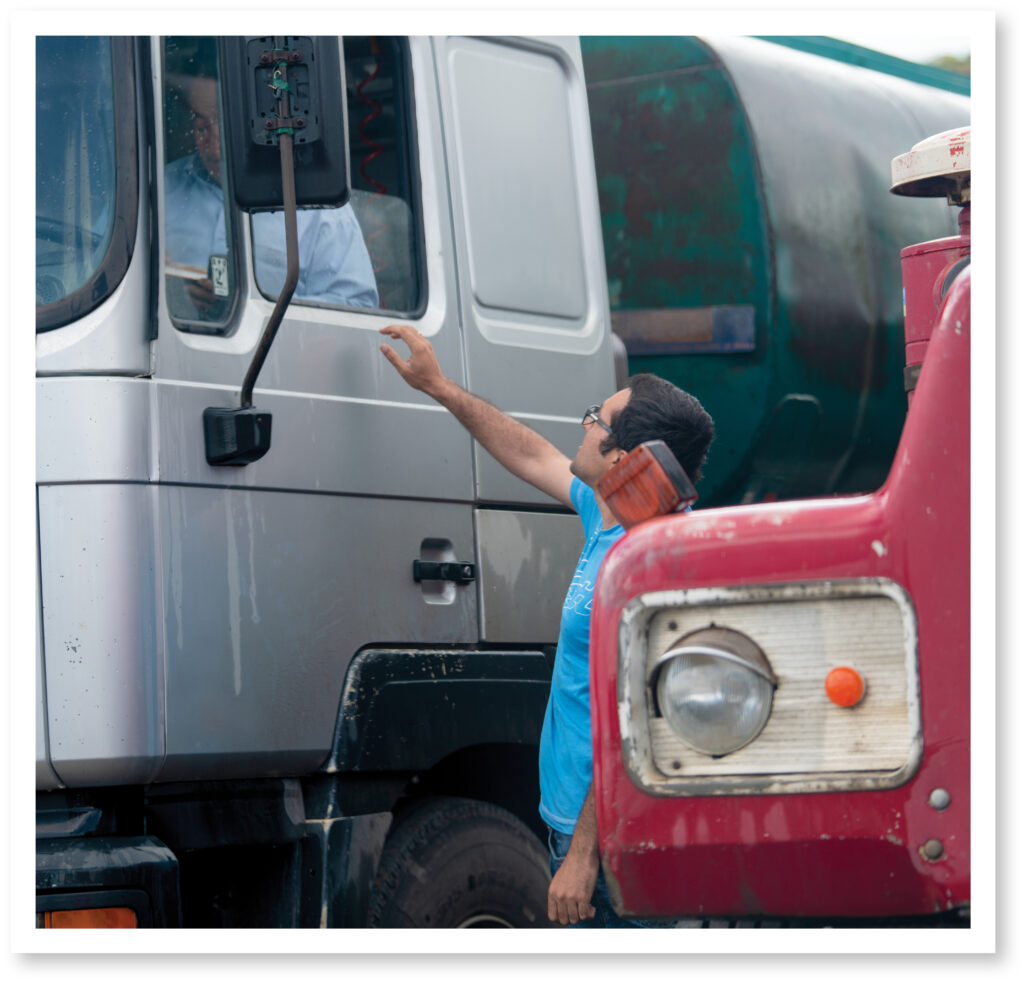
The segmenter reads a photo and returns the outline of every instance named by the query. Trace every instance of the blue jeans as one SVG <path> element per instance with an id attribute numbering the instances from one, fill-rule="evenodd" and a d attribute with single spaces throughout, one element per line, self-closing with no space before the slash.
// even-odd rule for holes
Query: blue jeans
<path id="1" fill-rule="evenodd" d="M 594 918 L 568 925 L 574 928 L 647 928 L 672 926 L 671 922 L 662 922 L 647 920 L 629 920 L 618 915 L 613 907 L 604 876 L 603 870 L 599 870 L 595 891 L 591 901 L 596 910 Z M 550 828 L 548 837 L 550 860 L 550 866 L 552 877 L 559 868 L 567 855 L 572 836 Z"/>

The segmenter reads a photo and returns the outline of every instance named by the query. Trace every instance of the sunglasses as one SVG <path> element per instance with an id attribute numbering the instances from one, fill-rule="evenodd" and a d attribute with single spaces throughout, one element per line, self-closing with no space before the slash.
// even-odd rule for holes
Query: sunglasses
<path id="1" fill-rule="evenodd" d="M 586 428 L 593 423 L 596 423 L 604 429 L 609 435 L 614 435 L 612 428 L 602 420 L 599 415 L 601 405 L 595 405 L 588 408 L 585 412 L 580 423 Z"/>

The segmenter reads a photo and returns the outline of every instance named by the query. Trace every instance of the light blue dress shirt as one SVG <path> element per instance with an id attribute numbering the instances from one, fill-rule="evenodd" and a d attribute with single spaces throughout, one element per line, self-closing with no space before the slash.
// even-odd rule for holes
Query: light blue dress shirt
<path id="1" fill-rule="evenodd" d="M 297 217 L 300 272 L 294 299 L 308 299 L 343 305 L 378 307 L 379 300 L 372 266 L 356 216 L 349 204 L 336 209 L 299 209 Z M 206 269 L 212 255 L 228 255 L 223 190 L 209 176 L 196 154 L 171 162 L 165 169 L 165 239 L 167 255 L 172 262 Z M 286 254 L 283 212 L 259 212 L 252 214 L 253 246 L 256 281 L 261 290 L 274 298 L 281 292 L 286 274 Z"/>

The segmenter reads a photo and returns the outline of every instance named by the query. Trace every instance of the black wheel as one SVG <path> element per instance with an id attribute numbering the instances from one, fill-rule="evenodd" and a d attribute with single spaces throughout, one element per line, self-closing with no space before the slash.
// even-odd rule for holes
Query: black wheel
<path id="1" fill-rule="evenodd" d="M 494 805 L 469 799 L 440 797 L 424 799 L 403 815 L 384 847 L 370 905 L 368 927 L 438 927 L 442 928 L 503 927 L 550 927 L 547 915 L 547 893 L 550 877 L 547 852 L 530 830 L 512 814 Z"/>

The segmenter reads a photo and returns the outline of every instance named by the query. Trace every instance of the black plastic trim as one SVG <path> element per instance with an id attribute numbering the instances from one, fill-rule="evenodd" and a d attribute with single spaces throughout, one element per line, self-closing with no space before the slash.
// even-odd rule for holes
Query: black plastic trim
<path id="1" fill-rule="evenodd" d="M 416 649 L 365 649 L 352 660 L 342 696 L 332 753 L 325 769 L 345 771 L 425 771 L 458 750 L 482 744 L 538 744 L 550 687 L 551 669 L 542 646 L 533 651 L 503 651 Z"/>
<path id="2" fill-rule="evenodd" d="M 403 87 L 401 95 L 401 107 L 405 129 L 405 137 L 408 154 L 410 176 L 409 199 L 414 219 L 415 243 L 415 257 L 419 288 L 416 306 L 408 311 L 392 311 L 381 309 L 382 313 L 404 316 L 409 319 L 420 319 L 427 310 L 430 291 L 427 269 L 423 213 L 421 171 L 412 62 L 408 38 L 397 37 L 397 41 L 403 72 Z"/>
<path id="3" fill-rule="evenodd" d="M 152 42 L 149 37 L 136 38 L 138 77 L 141 96 L 144 143 L 146 148 L 147 178 L 146 204 L 149 217 L 149 288 L 147 341 L 157 340 L 159 333 L 159 305 L 161 269 L 159 244 L 160 214 L 157 192 L 157 175 L 160 165 L 156 155 L 156 131 L 155 96 L 153 81 Z"/>
<path id="4" fill-rule="evenodd" d="M 296 778 L 243 781 L 213 781 L 149 786 L 146 790 L 145 808 L 148 827 L 176 851 L 239 846 L 272 845 L 299 841 L 305 833 L 305 810 L 301 785 Z"/>
<path id="5" fill-rule="evenodd" d="M 226 338 L 234 334 L 240 321 L 244 304 L 242 300 L 243 290 L 247 283 L 241 256 L 243 235 L 242 212 L 234 205 L 233 173 L 230 164 L 230 142 L 222 135 L 221 142 L 225 158 L 222 164 L 221 190 L 223 195 L 225 232 L 227 239 L 231 280 L 234 285 L 230 292 L 230 306 L 221 319 L 209 321 L 178 316 L 172 313 L 164 295 L 167 283 L 161 282 L 159 297 L 164 298 L 164 308 L 171 323 L 176 330 L 184 333 Z M 160 36 L 161 89 L 156 95 L 161 104 L 160 125 L 166 127 L 167 89 L 166 45 L 167 36 Z M 218 80 L 218 109 L 221 120 L 228 118 L 224 105 L 223 88 L 220 82 L 224 69 L 218 52 L 217 76 Z M 161 171 L 159 179 L 164 189 L 166 164 L 162 159 L 157 163 Z M 154 233 L 152 241 L 156 244 L 162 240 L 163 224 Z M 163 251 L 155 247 L 159 263 Z M 160 280 L 165 280 L 160 262 Z"/>
<path id="6" fill-rule="evenodd" d="M 163 842 L 151 836 L 72 839 L 36 839 L 36 912 L 60 909 L 128 905 L 136 911 L 140 927 L 174 927 L 182 924 L 177 857 Z M 145 905 L 136 894 L 142 894 L 148 901 Z"/>

